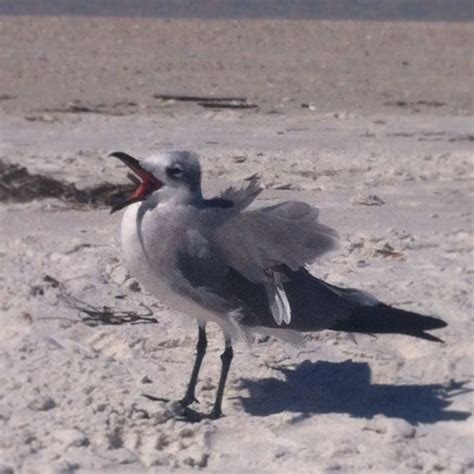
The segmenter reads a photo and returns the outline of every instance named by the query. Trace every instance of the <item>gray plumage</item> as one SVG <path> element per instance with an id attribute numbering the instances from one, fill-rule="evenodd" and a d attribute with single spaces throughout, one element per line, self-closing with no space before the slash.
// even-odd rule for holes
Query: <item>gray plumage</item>
<path id="1" fill-rule="evenodd" d="M 320 223 L 318 209 L 304 202 L 290 201 L 256 209 L 247 209 L 262 191 L 256 178 L 240 188 L 229 188 L 213 199 L 204 199 L 201 190 L 201 172 L 197 156 L 190 152 L 170 152 L 154 155 L 141 162 L 121 152 L 113 153 L 144 180 L 129 201 L 121 204 L 117 209 L 128 206 L 122 222 L 122 247 L 127 265 L 140 282 L 164 303 L 177 310 L 195 317 L 200 325 L 200 342 L 206 339 L 202 332 L 206 321 L 213 321 L 221 326 L 227 341 L 223 369 L 214 412 L 219 414 L 223 388 L 232 356 L 230 341 L 236 334 L 253 330 L 266 329 L 283 334 L 289 330 L 310 331 L 329 329 L 358 332 L 406 334 L 430 340 L 440 340 L 423 331 L 446 326 L 442 320 L 389 307 L 367 293 L 358 290 L 333 286 L 311 275 L 306 267 L 329 251 L 336 248 L 337 235 L 334 230 Z M 198 355 L 185 399 L 192 400 L 203 353 L 198 345 Z"/>

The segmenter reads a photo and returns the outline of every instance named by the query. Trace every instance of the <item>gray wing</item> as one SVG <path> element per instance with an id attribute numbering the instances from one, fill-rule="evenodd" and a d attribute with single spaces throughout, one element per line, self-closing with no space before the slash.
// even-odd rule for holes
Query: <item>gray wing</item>
<path id="1" fill-rule="evenodd" d="M 239 211 L 249 206 L 263 190 L 259 183 L 258 177 L 253 176 L 250 180 L 247 186 L 243 186 L 239 188 L 234 187 L 230 187 L 225 190 L 214 200 L 221 201 L 226 201 L 231 202 L 235 211 Z"/>
<path id="2" fill-rule="evenodd" d="M 232 271 L 251 283 L 261 285 L 266 296 L 267 305 L 277 325 L 290 324 L 292 316 L 292 309 L 284 284 L 287 278 L 284 268 L 295 272 L 335 246 L 336 232 L 318 222 L 318 210 L 305 203 L 290 201 L 276 205 L 242 213 L 229 210 L 212 208 L 199 211 L 194 224 L 194 237 L 189 242 L 199 236 L 198 252 L 188 251 L 182 261 L 186 263 L 188 278 L 193 278 L 195 284 L 208 288 L 212 286 L 215 293 L 225 277 Z M 218 276 L 214 282 L 206 282 L 206 278 L 214 278 L 210 273 Z M 235 295 L 228 292 L 225 297 L 229 300 Z M 188 243 L 187 248 L 197 247 Z M 220 287 L 219 292 L 226 293 Z"/>
<path id="3" fill-rule="evenodd" d="M 222 192 L 218 197 L 209 201 L 215 203 L 210 207 L 219 207 L 219 203 L 232 203 L 232 218 L 219 216 L 220 222 L 214 217 L 218 216 L 217 211 L 206 220 L 206 225 L 211 224 L 211 229 L 215 228 L 216 232 L 211 237 L 215 246 L 226 259 L 228 263 L 252 281 L 262 281 L 263 276 L 262 271 L 279 264 L 284 264 L 294 270 L 313 262 L 317 257 L 336 247 L 337 233 L 328 227 L 318 223 L 319 210 L 304 202 L 290 201 L 252 211 L 240 212 L 251 204 L 262 191 L 257 178 L 253 177 L 247 186 L 239 188 L 231 187 Z"/>
<path id="4" fill-rule="evenodd" d="M 300 331 L 316 331 L 324 329 L 374 334 L 403 334 L 415 336 L 426 340 L 443 342 L 438 338 L 424 331 L 445 327 L 446 323 L 438 318 L 423 315 L 391 307 L 381 303 L 371 296 L 356 289 L 336 287 L 316 278 L 304 269 L 293 271 L 283 266 L 280 271 L 286 276 L 283 288 L 291 306 L 292 316 L 285 328 Z M 276 329 L 281 328 L 268 303 L 268 294 L 263 283 L 253 283 L 232 268 L 218 263 L 211 254 L 198 256 L 188 254 L 180 260 L 180 269 L 202 304 L 212 308 L 227 312 L 238 311 L 240 317 L 236 322 L 242 326 Z M 208 264 L 218 272 L 214 273 L 207 269 Z"/>
<path id="5" fill-rule="evenodd" d="M 289 201 L 279 204 L 238 214 L 217 227 L 211 236 L 213 245 L 229 265 L 251 281 L 257 283 L 267 282 L 268 278 L 268 270 L 283 264 L 295 271 L 304 266 L 313 262 L 318 257 L 335 248 L 337 240 L 337 233 L 332 229 L 318 222 L 319 210 L 305 203 L 293 201 Z"/>
<path id="6" fill-rule="evenodd" d="M 440 319 L 409 312 L 385 305 L 367 293 L 352 288 L 339 288 L 316 278 L 303 268 L 304 264 L 334 246 L 335 232 L 317 222 L 317 210 L 300 202 L 288 202 L 274 206 L 233 216 L 228 209 L 216 209 L 199 212 L 195 224 L 189 227 L 177 256 L 177 265 L 182 278 L 177 279 L 182 292 L 204 306 L 222 314 L 239 313 L 239 323 L 245 326 L 278 329 L 285 323 L 285 329 L 294 329 L 300 331 L 312 331 L 326 329 L 367 333 L 393 333 L 406 334 L 433 341 L 441 340 L 423 331 L 444 327 L 446 323 Z M 295 234 L 291 234 L 288 229 L 296 224 Z M 213 225 L 209 225 L 209 214 L 214 218 Z M 295 255 L 290 254 L 293 248 Z"/>
<path id="7" fill-rule="evenodd" d="M 276 315 L 269 296 L 268 282 L 252 282 L 226 263 L 226 261 L 216 253 L 211 251 L 210 243 L 201 236 L 193 234 L 189 239 L 195 242 L 179 251 L 177 262 L 179 271 L 181 275 L 180 284 L 186 295 L 205 307 L 218 313 L 239 315 L 238 322 L 244 326 L 277 329 L 282 327 L 282 320 Z M 310 275 L 304 268 L 295 272 L 283 265 L 278 272 L 284 276 L 281 286 L 289 305 L 291 318 L 285 322 L 284 328 L 302 331 L 312 331 L 334 327 L 339 321 L 347 320 L 357 303 L 354 299 L 345 297 L 341 292 L 347 290 L 333 291 L 332 287 Z"/>
<path id="8" fill-rule="evenodd" d="M 263 284 L 271 312 L 277 325 L 290 324 L 292 317 L 292 310 L 284 284 L 286 276 L 281 270 L 282 267 L 295 271 L 314 261 L 317 257 L 334 248 L 337 235 L 335 231 L 318 222 L 319 210 L 305 203 L 291 201 L 238 214 L 218 227 L 212 235 L 212 240 L 215 251 L 221 255 L 227 264 L 251 282 Z"/>

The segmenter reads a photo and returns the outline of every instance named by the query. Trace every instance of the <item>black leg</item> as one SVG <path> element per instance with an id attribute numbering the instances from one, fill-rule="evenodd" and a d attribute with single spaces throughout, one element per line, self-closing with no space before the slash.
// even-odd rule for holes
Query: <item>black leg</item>
<path id="1" fill-rule="evenodd" d="M 224 352 L 220 355 L 222 361 L 220 378 L 215 401 L 214 406 L 210 414 L 210 418 L 217 419 L 222 415 L 222 410 L 221 408 L 225 385 L 233 356 L 233 350 L 230 339 L 226 339 L 225 344 L 225 348 Z"/>
<path id="2" fill-rule="evenodd" d="M 181 404 L 185 407 L 192 404 L 193 402 L 197 401 L 195 397 L 195 391 L 198 379 L 199 372 L 201 367 L 204 356 L 206 352 L 207 344 L 207 339 L 206 335 L 205 326 L 199 325 L 198 340 L 196 348 L 196 356 L 190 380 L 184 397 L 181 401 Z"/>

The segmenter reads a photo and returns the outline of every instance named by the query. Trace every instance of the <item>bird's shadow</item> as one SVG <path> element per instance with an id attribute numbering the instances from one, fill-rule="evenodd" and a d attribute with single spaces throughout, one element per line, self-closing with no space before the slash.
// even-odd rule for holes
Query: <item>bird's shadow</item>
<path id="1" fill-rule="evenodd" d="M 454 420 L 464 420 L 470 416 L 469 412 L 449 410 L 453 396 L 472 391 L 465 387 L 466 382 L 451 382 L 447 384 L 419 384 L 407 385 L 375 384 L 371 383 L 371 372 L 368 363 L 348 361 L 337 363 L 320 361 L 315 363 L 305 360 L 293 369 L 274 368 L 284 374 L 285 380 L 274 378 L 241 380 L 242 387 L 249 391 L 249 397 L 241 397 L 241 402 L 246 412 L 256 416 L 266 416 L 283 412 L 293 412 L 305 415 L 329 413 L 346 413 L 354 417 L 371 418 L 379 413 L 387 417 L 404 419 L 412 424 Z"/>

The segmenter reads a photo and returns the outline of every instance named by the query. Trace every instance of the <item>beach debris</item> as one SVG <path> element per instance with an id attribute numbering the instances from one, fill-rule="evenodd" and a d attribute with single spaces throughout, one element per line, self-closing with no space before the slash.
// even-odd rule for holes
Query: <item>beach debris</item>
<path id="1" fill-rule="evenodd" d="M 262 179 L 262 175 L 259 173 L 254 173 L 251 175 L 247 176 L 242 179 L 245 181 L 251 181 L 255 179 L 256 180 L 260 180 Z"/>
<path id="2" fill-rule="evenodd" d="M 366 266 L 367 260 L 377 257 L 391 258 L 395 259 L 404 260 L 406 256 L 400 250 L 396 250 L 389 242 L 383 242 L 382 239 L 371 239 L 361 236 L 354 241 L 350 243 L 347 249 L 349 255 L 353 254 L 357 255 L 357 261 L 362 262 L 361 267 Z"/>
<path id="3" fill-rule="evenodd" d="M 23 312 L 21 316 L 23 320 L 24 321 L 30 324 L 34 323 L 33 322 L 33 316 L 28 312 Z"/>
<path id="4" fill-rule="evenodd" d="M 129 115 L 137 112 L 139 107 L 137 103 L 132 101 L 121 101 L 109 104 L 104 103 L 92 104 L 87 104 L 79 100 L 75 99 L 62 106 L 51 108 L 46 108 L 32 111 L 43 114 L 76 114 L 80 113 L 97 114 L 120 116 L 125 115 Z M 28 120 L 40 120 L 37 116 L 33 115 L 24 117 Z"/>
<path id="5" fill-rule="evenodd" d="M 49 396 L 43 395 L 45 396 L 38 396 L 29 402 L 28 407 L 29 408 L 34 411 L 47 411 L 52 409 L 56 407 L 57 405 L 54 399 Z"/>
<path id="6" fill-rule="evenodd" d="M 395 137 L 413 137 L 417 135 L 415 133 L 407 132 L 394 132 L 392 133 L 387 133 L 386 136 Z"/>
<path id="7" fill-rule="evenodd" d="M 185 95 L 163 94 L 154 94 L 153 97 L 163 102 L 192 102 L 202 107 L 206 108 L 223 109 L 221 108 L 234 109 L 253 109 L 258 108 L 258 105 L 247 102 L 247 98 L 243 97 L 217 97 Z"/>
<path id="8" fill-rule="evenodd" d="M 353 117 L 353 115 L 347 112 L 337 112 L 333 114 L 333 117 L 337 119 L 344 120 L 348 119 Z"/>
<path id="9" fill-rule="evenodd" d="M 81 322 L 91 327 L 102 325 L 144 324 L 159 324 L 159 321 L 153 317 L 153 310 L 148 306 L 143 303 L 138 303 L 145 311 L 141 313 L 133 311 L 116 310 L 106 305 L 94 305 L 76 297 L 67 290 L 65 284 L 61 282 L 56 278 L 46 274 L 42 277 L 42 284 L 34 285 L 34 288 L 41 288 L 42 292 L 37 292 L 35 296 L 42 296 L 44 293 L 44 289 L 48 287 L 57 289 L 57 297 L 58 301 L 68 308 L 77 311 L 79 315 L 80 321 L 68 320 L 71 322 Z M 64 319 L 66 318 L 46 317 L 40 319 Z"/>
<path id="10" fill-rule="evenodd" d="M 468 134 L 466 135 L 461 135 L 454 137 L 451 138 L 447 141 L 452 142 L 465 141 L 474 142 L 474 134 Z"/>
<path id="11" fill-rule="evenodd" d="M 233 101 L 231 102 L 197 102 L 197 106 L 198 105 L 205 108 L 218 109 L 257 109 L 258 105 L 252 103 L 240 102 Z"/>
<path id="12" fill-rule="evenodd" d="M 84 446 L 88 446 L 90 444 L 89 440 L 85 434 L 81 431 L 77 429 L 58 429 L 52 433 L 52 437 L 54 442 L 58 444 L 65 450 L 71 447 L 75 447 L 76 448 Z"/>
<path id="13" fill-rule="evenodd" d="M 247 159 L 248 158 L 244 155 L 236 155 L 238 156 L 233 156 L 232 158 L 235 163 L 242 163 L 246 161 Z"/>
<path id="14" fill-rule="evenodd" d="M 278 190 L 302 190 L 302 187 L 295 183 L 289 182 L 287 183 L 275 184 L 277 185 L 273 186 L 273 189 Z"/>
<path id="15" fill-rule="evenodd" d="M 139 303 L 141 307 L 145 308 L 146 312 L 141 314 L 134 311 L 117 311 L 108 306 L 96 306 L 81 300 L 62 289 L 58 297 L 62 301 L 71 309 L 77 310 L 80 318 L 82 322 L 89 326 L 94 327 L 101 325 L 145 324 L 160 324 L 156 318 L 152 317 L 153 311 L 143 303 Z"/>
<path id="16" fill-rule="evenodd" d="M 405 259 L 405 257 L 403 253 L 399 251 L 396 251 L 389 243 L 385 243 L 381 248 L 378 248 L 374 249 L 374 253 L 377 257 L 377 255 L 384 257 L 388 257 L 401 260 Z"/>
<path id="17" fill-rule="evenodd" d="M 373 431 L 380 434 L 386 435 L 394 439 L 410 439 L 416 437 L 416 428 L 406 420 L 399 418 L 390 419 L 382 415 L 376 415 L 372 420 L 367 421 L 364 430 Z"/>
<path id="18" fill-rule="evenodd" d="M 0 202 L 18 202 L 22 203 L 49 198 L 55 198 L 72 204 L 77 207 L 87 206 L 97 208 L 109 207 L 123 199 L 133 190 L 133 186 L 125 184 L 102 183 L 89 188 L 79 189 L 72 183 L 63 182 L 51 177 L 39 174 L 31 174 L 26 168 L 16 164 L 0 161 Z"/>
<path id="19" fill-rule="evenodd" d="M 380 206 L 385 204 L 385 201 L 381 198 L 375 194 L 371 194 L 367 195 L 362 195 L 357 197 L 352 200 L 353 204 L 356 204 L 366 206 Z"/>
<path id="20" fill-rule="evenodd" d="M 24 116 L 25 120 L 33 122 L 37 121 L 38 122 L 49 123 L 58 122 L 59 118 L 48 113 L 43 113 L 39 114 L 32 114 L 26 115 Z"/>
<path id="21" fill-rule="evenodd" d="M 244 97 L 223 97 L 201 96 L 184 95 L 166 94 L 154 94 L 153 97 L 160 100 L 170 100 L 186 102 L 233 102 L 231 101 L 244 102 L 248 99 Z"/>
<path id="22" fill-rule="evenodd" d="M 434 100 L 419 100 L 415 101 L 399 100 L 392 101 L 388 101 L 384 103 L 385 106 L 406 107 L 416 107 L 418 106 L 433 107 L 437 108 L 446 105 L 445 103 L 440 101 Z"/>
<path id="23" fill-rule="evenodd" d="M 51 287 L 55 288 L 59 288 L 60 284 L 60 283 L 58 280 L 51 276 L 46 274 L 43 278 L 43 280 L 44 282 L 49 284 Z"/>

